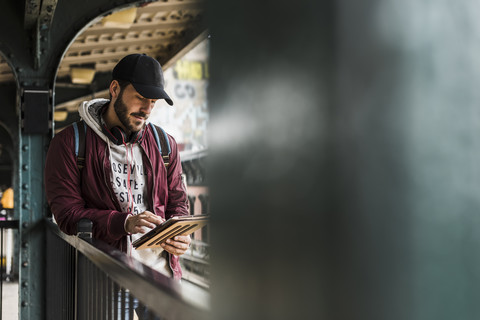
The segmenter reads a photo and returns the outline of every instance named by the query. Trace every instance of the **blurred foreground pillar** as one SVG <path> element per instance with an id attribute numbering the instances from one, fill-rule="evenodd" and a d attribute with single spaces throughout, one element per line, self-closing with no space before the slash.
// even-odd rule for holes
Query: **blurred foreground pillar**
<path id="1" fill-rule="evenodd" d="M 209 94 L 212 124 L 210 138 L 209 174 L 212 198 L 212 294 L 215 319 L 478 319 L 480 314 L 480 142 L 480 20 L 475 16 L 479 8 L 475 1 L 438 2 L 422 0 L 260 2 L 255 1 L 229 2 L 214 0 L 209 2 L 211 33 L 211 84 Z"/>

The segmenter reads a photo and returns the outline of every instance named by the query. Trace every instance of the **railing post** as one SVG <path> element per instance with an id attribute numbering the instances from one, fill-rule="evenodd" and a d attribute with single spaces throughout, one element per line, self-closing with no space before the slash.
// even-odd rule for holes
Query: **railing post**
<path id="1" fill-rule="evenodd" d="M 86 308 L 85 302 L 88 291 L 87 286 L 88 284 L 80 278 L 83 275 L 85 275 L 85 265 L 87 261 L 83 255 L 76 249 L 76 255 L 75 262 L 76 260 L 75 277 L 75 319 L 80 320 L 87 319 Z M 88 242 L 92 242 L 92 234 L 93 224 L 91 220 L 84 218 L 78 222 L 77 227 L 77 236 L 82 239 Z"/>
<path id="2" fill-rule="evenodd" d="M 77 227 L 77 235 L 78 237 L 88 241 L 92 239 L 92 232 L 93 224 L 91 220 L 84 218 L 78 222 Z"/>
<path id="3" fill-rule="evenodd" d="M 75 267 L 76 251 L 74 247 L 65 242 L 52 232 L 49 229 L 48 225 L 53 223 L 50 219 L 45 219 L 46 229 L 46 290 L 48 297 L 46 300 L 46 314 L 45 319 L 52 320 L 74 320 L 75 296 Z"/>

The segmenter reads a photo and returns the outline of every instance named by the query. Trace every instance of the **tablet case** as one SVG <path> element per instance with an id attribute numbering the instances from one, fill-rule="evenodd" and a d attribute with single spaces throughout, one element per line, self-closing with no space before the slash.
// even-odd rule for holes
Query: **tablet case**
<path id="1" fill-rule="evenodd" d="M 144 235 L 140 238 L 133 242 L 133 247 L 138 250 L 143 249 L 160 247 L 160 244 L 164 242 L 168 239 L 172 238 L 178 235 L 186 235 L 190 234 L 206 225 L 208 221 L 208 215 L 196 215 L 192 216 L 176 216 L 169 219 Z"/>

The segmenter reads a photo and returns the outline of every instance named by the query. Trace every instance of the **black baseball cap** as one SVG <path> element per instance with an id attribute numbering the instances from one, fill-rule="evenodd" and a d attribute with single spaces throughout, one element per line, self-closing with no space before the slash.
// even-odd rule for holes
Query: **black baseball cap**
<path id="1" fill-rule="evenodd" d="M 130 54 L 121 59 L 114 68 L 112 72 L 112 80 L 122 80 L 130 82 L 139 94 L 148 99 L 165 99 L 169 105 L 173 105 L 173 102 L 164 89 L 164 81 L 162 69 L 160 63 L 155 59 L 145 54 Z"/>

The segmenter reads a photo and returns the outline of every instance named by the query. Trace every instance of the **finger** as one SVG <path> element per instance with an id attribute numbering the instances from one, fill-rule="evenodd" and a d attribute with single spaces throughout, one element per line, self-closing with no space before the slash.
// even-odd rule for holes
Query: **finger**
<path id="1" fill-rule="evenodd" d="M 142 223 L 143 224 L 148 223 L 157 225 L 159 221 L 161 221 L 158 216 L 153 216 L 146 214 L 142 213 L 136 216 L 138 223 Z"/>
<path id="2" fill-rule="evenodd" d="M 134 234 L 139 232 L 142 230 L 139 228 L 137 228 L 138 220 L 139 220 L 137 216 L 131 215 L 127 217 L 127 219 L 125 229 L 128 233 L 132 233 Z"/>
<path id="3" fill-rule="evenodd" d="M 189 244 L 191 243 L 191 239 L 190 236 L 176 236 L 175 235 L 174 240 L 177 241 Z"/>
<path id="4" fill-rule="evenodd" d="M 146 228 L 146 227 L 139 226 L 135 226 L 134 228 L 134 232 L 132 233 L 145 233 L 151 230 L 151 229 Z"/>
<path id="5" fill-rule="evenodd" d="M 137 219 L 137 221 L 135 223 L 136 228 L 137 226 L 141 227 L 144 226 L 150 228 L 155 228 L 156 226 L 157 225 L 153 223 L 148 221 L 148 220 L 141 218 L 142 219 Z"/>
<path id="6" fill-rule="evenodd" d="M 174 255 L 178 256 L 183 254 L 187 251 L 185 249 L 181 249 L 165 243 L 161 243 L 163 244 L 161 245 L 164 250 Z"/>
<path id="7" fill-rule="evenodd" d="M 166 242 L 169 245 L 174 247 L 178 249 L 181 249 L 186 251 L 189 247 L 189 244 L 184 242 L 176 241 L 175 241 L 171 239 L 167 239 Z"/>
<path id="8" fill-rule="evenodd" d="M 148 220 L 150 222 L 156 224 L 154 225 L 158 225 L 164 222 L 164 221 L 161 217 L 157 216 L 148 216 L 146 220 Z"/>
<path id="9" fill-rule="evenodd" d="M 151 222 L 156 224 L 160 224 L 164 222 L 165 220 L 161 217 L 154 214 L 148 211 L 143 212 L 145 213 L 140 214 L 141 218 L 145 219 Z"/>

